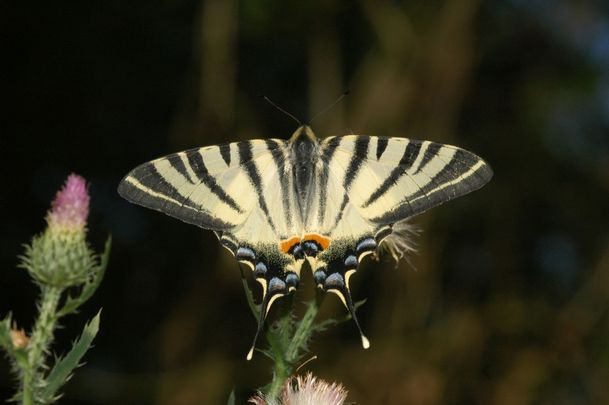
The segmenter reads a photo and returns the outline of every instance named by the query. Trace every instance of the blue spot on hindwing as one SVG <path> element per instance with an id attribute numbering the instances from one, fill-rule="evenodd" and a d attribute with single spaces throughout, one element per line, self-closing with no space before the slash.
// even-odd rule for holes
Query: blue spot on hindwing
<path id="1" fill-rule="evenodd" d="M 277 277 L 273 277 L 269 282 L 268 287 L 268 291 L 271 292 L 282 292 L 286 290 L 286 283 L 279 278 Z"/>
<path id="2" fill-rule="evenodd" d="M 326 278 L 326 274 L 324 270 L 320 269 L 321 270 L 317 270 L 314 274 L 314 279 L 317 285 L 323 285 L 323 282 L 324 284 Z"/>
<path id="3" fill-rule="evenodd" d="M 341 274 L 337 273 L 332 274 L 326 278 L 325 283 L 324 285 L 326 289 L 335 288 L 341 288 L 345 286 L 344 280 Z"/>
<path id="4" fill-rule="evenodd" d="M 305 241 L 303 244 L 304 251 L 307 256 L 315 257 L 318 253 L 320 249 L 320 248 L 316 242 L 310 241 Z"/>
<path id="5" fill-rule="evenodd" d="M 357 268 L 358 263 L 357 258 L 353 255 L 349 255 L 345 260 L 344 264 L 346 269 L 353 269 Z"/>
<path id="6" fill-rule="evenodd" d="M 255 261 L 256 256 L 254 251 L 250 248 L 244 247 L 239 247 L 237 250 L 236 255 L 235 255 L 238 260 L 242 260 Z"/>
<path id="7" fill-rule="evenodd" d="M 358 244 L 356 248 L 356 252 L 358 256 L 362 253 L 368 251 L 372 251 L 376 249 L 377 245 L 376 241 L 372 238 L 367 238 L 358 243 Z"/>
<path id="8" fill-rule="evenodd" d="M 299 283 L 299 277 L 294 273 L 289 273 L 286 277 L 286 285 L 287 283 L 288 287 L 292 287 L 297 288 Z"/>
<path id="9" fill-rule="evenodd" d="M 301 245 L 299 244 L 297 244 L 293 247 L 292 252 L 291 252 L 295 259 L 300 260 L 300 259 L 304 259 L 304 251 Z"/>
<path id="10" fill-rule="evenodd" d="M 254 274 L 256 278 L 259 278 L 264 277 L 267 271 L 267 266 L 262 262 L 258 262 L 256 265 Z"/>

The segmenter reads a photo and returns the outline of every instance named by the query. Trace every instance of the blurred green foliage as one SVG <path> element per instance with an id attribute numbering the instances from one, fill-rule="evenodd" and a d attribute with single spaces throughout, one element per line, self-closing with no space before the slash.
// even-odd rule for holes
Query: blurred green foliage
<path id="1" fill-rule="evenodd" d="M 234 385 L 238 404 L 269 380 L 270 364 L 263 359 L 243 360 L 256 326 L 248 310 L 234 259 L 218 245 L 213 234 L 123 202 L 114 190 L 121 177 L 135 165 L 167 153 L 196 146 L 256 137 L 289 137 L 296 125 L 259 98 L 263 93 L 300 118 L 314 115 L 348 88 L 350 96 L 313 123 L 318 136 L 350 133 L 403 136 L 457 144 L 486 158 L 496 175 L 486 188 L 414 219 L 422 231 L 417 255 L 396 270 L 390 261 L 368 262 L 353 279 L 354 299 L 369 299 L 358 313 L 373 347 L 364 352 L 352 324 L 344 324 L 319 336 L 311 346 L 318 359 L 304 366 L 322 379 L 341 381 L 349 391 L 349 400 L 359 404 L 524 403 L 570 404 L 607 402 L 609 371 L 609 7 L 601 2 L 560 0 L 348 1 L 115 1 L 93 3 L 4 3 L 0 15 L 6 59 L 1 144 L 5 192 L 0 193 L 3 247 L 0 283 L 0 313 L 13 309 L 18 319 L 34 319 L 30 308 L 36 293 L 14 269 L 21 246 L 37 229 L 55 185 L 71 170 L 92 179 L 91 235 L 100 247 L 108 231 L 115 237 L 114 258 L 103 285 L 88 307 L 90 316 L 103 305 L 105 321 L 85 366 L 67 388 L 65 403 L 225 403 Z M 337 298 L 328 296 L 320 310 L 321 318 L 343 313 Z M 305 300 L 313 295 L 313 283 L 305 278 L 297 299 Z M 67 320 L 61 333 L 72 337 L 79 326 Z M 2 395 L 11 391 L 9 379 L 1 375 Z"/>

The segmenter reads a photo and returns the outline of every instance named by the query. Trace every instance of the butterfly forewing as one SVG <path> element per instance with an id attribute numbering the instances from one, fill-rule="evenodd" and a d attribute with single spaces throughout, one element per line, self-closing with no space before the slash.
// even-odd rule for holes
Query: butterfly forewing
<path id="1" fill-rule="evenodd" d="M 421 141 L 399 138 L 368 137 L 351 135 L 342 137 L 334 153 L 336 164 L 332 164 L 339 176 L 347 177 L 348 169 L 344 163 L 348 158 L 361 160 L 361 165 L 358 169 L 346 192 L 350 201 L 365 219 L 378 224 L 390 224 L 423 212 L 433 207 L 482 187 L 492 177 L 492 172 L 488 165 L 475 154 L 453 146 L 426 141 Z M 332 143 L 332 137 L 323 142 Z"/>
<path id="2" fill-rule="evenodd" d="M 272 158 L 273 149 L 285 149 L 285 141 L 279 140 L 274 141 L 253 140 L 194 149 L 174 154 L 140 165 L 128 174 L 119 185 L 119 193 L 129 201 L 151 208 L 204 228 L 223 231 L 239 227 L 244 224 L 254 211 L 262 210 L 265 216 L 269 209 L 262 204 L 263 198 L 255 198 L 263 188 L 262 178 L 259 167 L 267 168 Z M 286 212 L 276 211 L 279 217 L 286 216 Z"/>

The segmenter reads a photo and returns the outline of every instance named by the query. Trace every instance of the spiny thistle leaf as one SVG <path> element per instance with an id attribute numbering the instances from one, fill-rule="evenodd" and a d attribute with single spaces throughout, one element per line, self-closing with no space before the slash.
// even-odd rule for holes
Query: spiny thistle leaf
<path id="1" fill-rule="evenodd" d="M 13 352 L 13 347 L 12 340 L 10 335 L 11 329 L 11 320 L 12 318 L 10 312 L 4 319 L 0 321 L 0 347 L 4 348 L 9 354 Z"/>
<path id="2" fill-rule="evenodd" d="M 291 338 L 291 343 L 285 355 L 287 362 L 294 363 L 300 359 L 308 350 L 308 344 L 313 334 L 317 329 L 314 321 L 318 311 L 317 302 L 314 300 L 307 303 L 307 309 L 301 320 L 299 322 Z"/>
<path id="3" fill-rule="evenodd" d="M 57 316 L 61 317 L 67 314 L 76 312 L 78 308 L 90 298 L 98 288 L 102 281 L 108 264 L 111 248 L 111 236 L 106 241 L 104 251 L 99 259 L 99 263 L 95 268 L 92 275 L 82 287 L 79 294 L 76 296 L 69 295 L 61 309 L 58 311 Z"/>
<path id="4" fill-rule="evenodd" d="M 75 342 L 72 348 L 65 357 L 58 360 L 46 379 L 46 384 L 42 391 L 42 396 L 46 401 L 51 402 L 56 399 L 56 394 L 59 389 L 65 382 L 69 380 L 74 369 L 79 366 L 80 361 L 84 355 L 91 346 L 92 342 L 99 330 L 100 317 L 101 311 L 84 327 L 83 332 L 79 339 Z"/>

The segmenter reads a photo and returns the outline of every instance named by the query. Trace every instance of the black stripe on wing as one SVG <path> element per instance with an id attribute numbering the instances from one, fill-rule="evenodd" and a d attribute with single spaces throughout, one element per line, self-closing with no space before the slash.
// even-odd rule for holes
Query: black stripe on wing
<path id="1" fill-rule="evenodd" d="M 227 166 L 230 166 L 231 160 L 231 155 L 230 144 L 222 144 L 218 146 L 220 154 L 222 157 Z"/>
<path id="2" fill-rule="evenodd" d="M 196 225 L 206 229 L 219 230 L 229 229 L 236 226 L 217 217 L 178 192 L 174 187 L 165 180 L 152 163 L 146 163 L 138 167 L 128 174 L 119 184 L 118 191 L 121 196 L 129 201 L 167 214 L 188 223 Z"/>
<path id="3" fill-rule="evenodd" d="M 377 160 L 380 160 L 388 145 L 388 138 L 384 137 L 378 137 L 377 140 L 376 156 Z"/>
<path id="4" fill-rule="evenodd" d="M 191 177 L 182 158 L 186 154 L 176 153 L 177 154 L 170 155 L 166 158 L 170 165 L 179 173 L 191 184 L 195 184 L 195 179 L 191 178 Z"/>
<path id="5" fill-rule="evenodd" d="M 419 141 L 410 140 L 397 166 L 392 170 L 390 174 L 385 180 L 370 196 L 363 206 L 365 208 L 372 204 L 380 198 L 404 175 L 405 175 L 407 170 L 411 167 L 419 153 L 422 143 Z"/>
<path id="6" fill-rule="evenodd" d="M 332 137 L 326 144 L 321 154 L 322 166 L 319 175 L 319 199 L 318 220 L 319 224 L 324 222 L 327 200 L 327 188 L 329 177 L 329 165 L 333 158 L 335 152 L 341 141 L 341 137 Z"/>
<path id="7" fill-rule="evenodd" d="M 188 160 L 191 168 L 198 178 L 201 183 L 208 187 L 212 194 L 213 194 L 224 203 L 239 213 L 243 213 L 243 210 L 235 200 L 227 194 L 225 190 L 218 184 L 216 178 L 211 175 L 204 161 L 200 152 L 198 150 L 187 153 Z"/>
<path id="8" fill-rule="evenodd" d="M 267 221 L 274 232 L 276 232 L 276 228 L 269 212 L 266 202 L 262 187 L 262 180 L 258 168 L 253 160 L 252 147 L 250 141 L 238 142 L 238 150 L 241 165 L 248 175 L 258 195 L 258 199 L 259 205 L 265 215 Z"/>
<path id="9" fill-rule="evenodd" d="M 360 157 L 363 156 L 367 156 L 370 142 L 370 137 L 358 137 L 355 142 L 355 146 L 353 156 L 346 171 L 344 180 L 343 185 L 347 191 L 356 177 L 361 167 L 365 160 Z"/>
<path id="10" fill-rule="evenodd" d="M 337 225 L 342 218 L 345 209 L 349 201 L 348 193 L 352 183 L 355 179 L 365 160 L 362 156 L 367 157 L 370 144 L 370 137 L 363 136 L 356 139 L 355 143 L 353 156 L 345 173 L 345 177 L 343 183 L 343 187 L 345 191 L 341 205 L 335 218 L 333 228 Z"/>
<path id="11" fill-rule="evenodd" d="M 281 195 L 287 226 L 292 227 L 292 213 L 290 209 L 290 183 L 286 175 L 285 165 L 286 159 L 283 151 L 281 150 L 280 145 L 276 140 L 268 140 L 266 141 L 268 149 L 271 153 L 278 172 L 278 179 L 281 191 Z"/>
<path id="12" fill-rule="evenodd" d="M 425 169 L 427 165 L 438 153 L 443 146 L 438 143 L 430 142 L 424 152 L 423 157 L 416 170 L 413 174 L 417 174 Z"/>
<path id="13" fill-rule="evenodd" d="M 423 212 L 438 205 L 481 188 L 490 180 L 493 174 L 492 169 L 481 158 L 470 152 L 457 148 L 450 161 L 444 161 L 444 166 L 428 183 L 406 198 L 393 210 L 370 220 L 377 223 L 386 224 L 393 223 Z M 421 171 L 425 171 L 425 167 L 421 167 Z M 403 175 L 410 175 L 404 171 Z M 442 147 L 453 148 L 449 146 Z"/>

